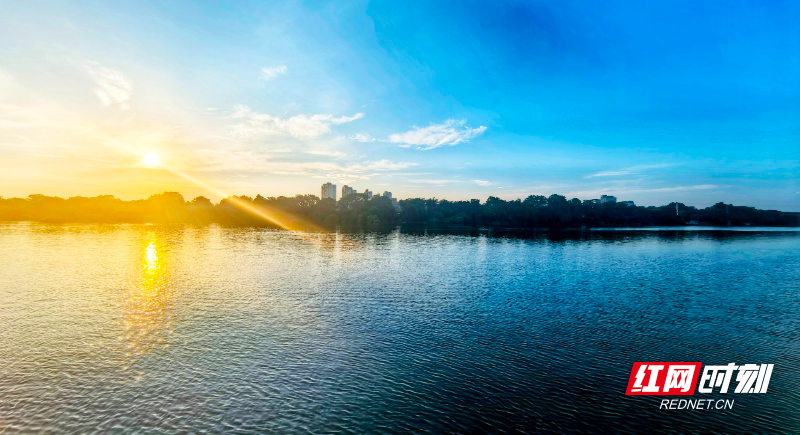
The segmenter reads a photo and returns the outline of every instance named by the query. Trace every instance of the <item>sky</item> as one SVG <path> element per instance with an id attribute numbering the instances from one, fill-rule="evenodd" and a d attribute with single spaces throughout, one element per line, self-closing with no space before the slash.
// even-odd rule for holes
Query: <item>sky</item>
<path id="1" fill-rule="evenodd" d="M 785 1 L 610 1 L 372 2 L 364 1 L 298 2 L 8 1 L 0 2 L 0 197 L 23 197 L 33 193 L 68 197 L 110 194 L 123 199 L 137 199 L 165 191 L 178 191 L 188 199 L 201 195 L 216 201 L 227 195 L 318 195 L 324 182 L 377 192 L 390 191 L 398 198 L 419 197 L 458 200 L 495 196 L 510 200 L 540 194 L 592 199 L 607 194 L 642 205 L 661 205 L 676 201 L 704 208 L 717 202 L 800 212 L 800 3 Z"/>

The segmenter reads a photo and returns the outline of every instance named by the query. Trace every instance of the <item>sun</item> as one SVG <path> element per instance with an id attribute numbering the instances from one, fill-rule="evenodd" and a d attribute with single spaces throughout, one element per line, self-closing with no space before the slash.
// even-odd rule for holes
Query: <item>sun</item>
<path id="1" fill-rule="evenodd" d="M 157 154 L 152 153 L 148 153 L 143 156 L 142 162 L 145 166 L 152 167 L 158 166 L 160 163 L 160 159 Z"/>

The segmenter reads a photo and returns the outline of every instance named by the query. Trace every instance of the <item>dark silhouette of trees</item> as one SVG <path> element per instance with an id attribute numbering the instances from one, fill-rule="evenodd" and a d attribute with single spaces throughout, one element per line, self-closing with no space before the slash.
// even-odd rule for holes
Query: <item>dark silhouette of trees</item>
<path id="1" fill-rule="evenodd" d="M 800 226 L 799 214 L 719 203 L 704 209 L 673 203 L 658 207 L 640 207 L 617 203 L 598 204 L 555 194 L 548 197 L 533 194 L 526 198 L 508 201 L 492 196 L 483 203 L 476 199 L 460 201 L 414 198 L 399 201 L 399 210 L 388 197 L 377 196 L 370 198 L 363 194 L 348 195 L 338 202 L 311 195 L 268 197 L 230 196 L 215 204 L 201 195 L 188 202 L 178 192 L 164 192 L 142 200 L 124 201 L 109 195 L 63 198 L 35 194 L 25 198 L 0 198 L 0 221 L 81 222 L 182 223 L 203 224 L 216 223 L 233 226 L 261 226 L 297 229 L 341 229 L 346 231 L 387 230 L 403 224 L 444 229 L 458 227 L 484 227 L 525 229 L 639 226 L 670 226 L 692 224 L 724 226 Z"/>
<path id="2" fill-rule="evenodd" d="M 738 226 L 799 226 L 800 214 L 720 204 L 701 210 L 679 203 L 676 215 L 676 203 L 658 207 L 640 207 L 616 203 L 596 204 L 575 198 L 568 200 L 564 196 L 555 194 L 548 197 L 533 194 L 522 200 L 507 201 L 496 197 L 489 197 L 483 205 L 476 199 L 468 201 L 454 201 L 414 198 L 400 201 L 402 223 L 444 228 L 456 226 L 531 229 L 544 228 L 550 229 L 592 227 L 652 226 L 678 226 L 694 223 L 705 225 Z"/>

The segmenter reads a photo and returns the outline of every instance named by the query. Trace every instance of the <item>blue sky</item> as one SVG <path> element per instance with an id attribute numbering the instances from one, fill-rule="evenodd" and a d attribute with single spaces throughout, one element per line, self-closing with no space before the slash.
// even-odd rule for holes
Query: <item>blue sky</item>
<path id="1" fill-rule="evenodd" d="M 170 189 L 219 199 L 219 192 L 265 196 L 316 193 L 325 181 L 378 191 L 390 190 L 398 197 L 481 198 L 493 195 L 508 199 L 555 192 L 587 200 L 607 193 L 648 206 L 677 201 L 704 207 L 718 201 L 800 212 L 800 4 L 791 2 L 315 2 L 63 2 L 9 1 L 0 4 L 0 182 L 3 197 L 42 193 L 66 196 L 108 194 L 131 199 Z M 166 167 L 143 167 L 140 157 L 149 151 L 158 154 Z"/>

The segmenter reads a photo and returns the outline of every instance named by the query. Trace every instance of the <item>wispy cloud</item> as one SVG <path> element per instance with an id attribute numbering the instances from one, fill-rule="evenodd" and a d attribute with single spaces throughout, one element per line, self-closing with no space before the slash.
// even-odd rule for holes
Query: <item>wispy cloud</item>
<path id="1" fill-rule="evenodd" d="M 481 186 L 489 186 L 493 184 L 489 181 L 483 180 L 476 180 L 478 179 L 472 181 Z"/>
<path id="2" fill-rule="evenodd" d="M 359 142 L 366 143 L 370 142 L 374 142 L 376 139 L 370 135 L 366 133 L 357 133 L 357 134 L 350 136 L 348 139 Z"/>
<path id="3" fill-rule="evenodd" d="M 573 196 L 581 198 L 596 197 L 602 194 L 622 195 L 625 194 L 651 193 L 660 192 L 675 192 L 680 191 L 703 190 L 715 189 L 725 187 L 720 185 L 708 184 L 700 184 L 698 185 L 693 185 L 675 186 L 655 188 L 616 188 L 610 187 L 584 191 L 575 191 L 565 193 L 569 196 Z"/>
<path id="4" fill-rule="evenodd" d="M 244 148 L 236 149 L 205 148 L 194 150 L 194 158 L 186 162 L 183 170 L 207 172 L 228 172 L 251 173 L 325 178 L 339 182 L 344 182 L 356 180 L 367 180 L 378 175 L 392 175 L 404 172 L 417 165 L 412 162 L 398 162 L 385 159 L 344 162 L 338 159 L 342 156 L 308 152 L 302 154 L 306 156 L 316 156 L 316 161 L 291 161 L 303 155 L 293 155 L 279 161 L 275 159 L 277 154 L 268 154 Z M 331 157 L 336 160 L 319 161 L 320 157 Z"/>
<path id="5" fill-rule="evenodd" d="M 97 65 L 87 65 L 85 68 L 91 76 L 95 82 L 96 87 L 94 89 L 95 94 L 100 100 L 104 106 L 119 105 L 120 110 L 124 111 L 129 108 L 128 102 L 133 92 L 133 85 L 123 73 L 112 69 Z"/>
<path id="6" fill-rule="evenodd" d="M 357 180 L 368 180 L 375 176 L 383 175 L 384 173 L 397 171 L 409 168 L 416 165 L 416 163 L 406 162 L 394 162 L 385 159 L 376 161 L 369 161 L 347 164 L 343 164 L 336 162 L 268 162 L 263 165 L 264 171 L 280 175 L 300 175 L 333 180 L 340 182 L 351 182 Z"/>
<path id="7" fill-rule="evenodd" d="M 631 172 L 626 170 L 621 170 L 617 171 L 603 171 L 592 174 L 585 178 L 604 177 L 621 176 L 631 174 Z"/>
<path id="8" fill-rule="evenodd" d="M 317 155 L 326 156 L 334 158 L 344 158 L 348 156 L 347 153 L 340 151 L 335 150 L 317 149 L 312 150 L 308 150 L 304 152 L 307 154 L 312 155 Z"/>
<path id="9" fill-rule="evenodd" d="M 287 65 L 277 65 L 279 66 L 267 67 L 261 67 L 261 74 L 259 79 L 263 81 L 268 81 L 280 75 L 285 74 L 288 70 Z"/>
<path id="10" fill-rule="evenodd" d="M 438 185 L 442 185 L 459 182 L 458 181 L 460 180 L 444 179 L 414 179 L 416 180 L 411 180 L 416 183 L 421 183 Z"/>
<path id="11" fill-rule="evenodd" d="M 628 175 L 641 173 L 643 171 L 649 169 L 661 168 L 665 167 L 674 166 L 673 164 L 652 164 L 648 165 L 640 165 L 629 167 L 624 169 L 609 171 L 601 171 L 587 176 L 586 178 L 605 177 L 623 176 Z"/>
<path id="12" fill-rule="evenodd" d="M 629 193 L 652 192 L 670 192 L 674 191 L 695 190 L 701 190 L 714 189 L 722 187 L 722 186 L 711 184 L 704 184 L 700 185 L 678 186 L 660 188 L 642 189 L 638 189 L 624 190 L 620 193 Z"/>
<path id="13" fill-rule="evenodd" d="M 331 132 L 331 126 L 351 122 L 363 117 L 363 113 L 357 113 L 352 116 L 344 116 L 336 117 L 330 114 L 319 114 L 309 115 L 303 114 L 292 116 L 288 118 L 282 118 L 268 114 L 255 112 L 245 105 L 237 105 L 229 116 L 240 121 L 232 126 L 231 130 L 234 135 L 243 138 L 252 138 L 272 135 L 289 136 L 298 139 L 312 139 Z"/>
<path id="14" fill-rule="evenodd" d="M 4 69 L 0 68 L 0 96 L 5 96 L 5 94 L 11 91 L 15 86 L 14 80 L 11 74 Z"/>
<path id="15" fill-rule="evenodd" d="M 392 134 L 389 138 L 390 142 L 399 144 L 404 147 L 414 147 L 420 150 L 428 150 L 443 146 L 453 146 L 471 139 L 483 133 L 488 128 L 484 126 L 473 128 L 468 127 L 465 120 L 456 121 L 451 119 L 442 124 L 436 124 L 425 127 L 416 127 L 408 132 Z"/>
<path id="16" fill-rule="evenodd" d="M 431 175 L 434 173 L 430 172 L 395 172 L 390 175 L 395 176 L 416 176 Z"/>

